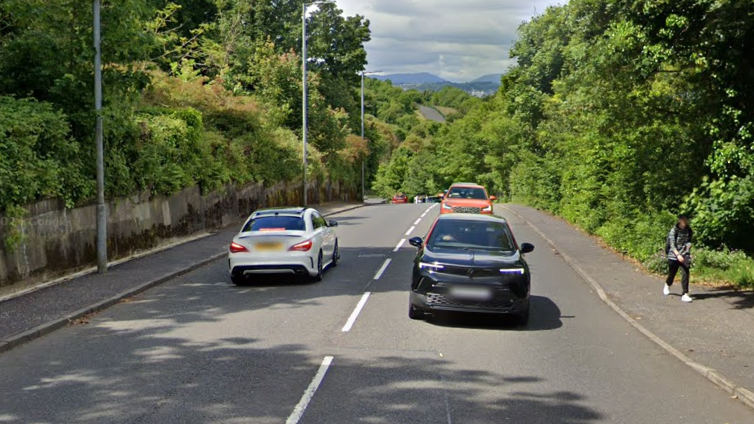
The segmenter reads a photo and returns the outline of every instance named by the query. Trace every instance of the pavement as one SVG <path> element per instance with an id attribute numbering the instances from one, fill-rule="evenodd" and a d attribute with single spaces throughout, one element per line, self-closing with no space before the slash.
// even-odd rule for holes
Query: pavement
<path id="1" fill-rule="evenodd" d="M 505 320 L 459 315 L 440 315 L 426 323 L 407 318 L 409 278 L 415 251 L 405 241 L 408 237 L 425 235 L 439 210 L 434 205 L 376 205 L 340 213 L 337 218 L 342 259 L 337 268 L 329 269 L 320 283 L 305 284 L 271 280 L 243 287 L 230 284 L 222 258 L 174 278 L 76 323 L 0 354 L 0 422 L 21 423 L 345 423 L 532 423 L 555 424 L 619 423 L 748 424 L 754 421 L 754 412 L 649 340 L 597 297 L 590 285 L 521 218 L 504 209 L 498 211 L 509 219 L 519 242 L 531 242 L 538 248 L 527 257 L 532 273 L 532 316 L 528 327 L 518 327 Z M 150 264 L 154 273 L 167 264 Z"/>
<path id="2" fill-rule="evenodd" d="M 661 294 L 665 279 L 647 273 L 615 253 L 600 246 L 596 240 L 570 225 L 566 221 L 535 209 L 517 205 L 506 205 L 509 209 L 518 214 L 548 237 L 561 253 L 570 257 L 605 290 L 610 299 L 618 305 L 645 328 L 698 364 L 716 371 L 724 380 L 716 383 L 744 388 L 751 393 L 746 400 L 754 408 L 754 291 L 715 289 L 691 285 L 691 295 L 695 300 L 691 305 L 680 302 L 680 277 L 677 277 L 670 296 L 666 297 Z M 710 379 L 721 378 L 714 375 Z"/>

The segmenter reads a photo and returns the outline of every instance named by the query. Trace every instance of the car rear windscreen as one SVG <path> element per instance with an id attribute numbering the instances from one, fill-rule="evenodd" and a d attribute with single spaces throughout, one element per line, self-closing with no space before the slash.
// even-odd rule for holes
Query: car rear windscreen
<path id="1" fill-rule="evenodd" d="M 480 188 L 470 187 L 454 187 L 448 193 L 447 197 L 453 199 L 466 199 L 483 200 L 487 200 L 487 195 L 484 189 Z"/>
<path id="2" fill-rule="evenodd" d="M 243 229 L 243 232 L 258 231 L 305 231 L 305 223 L 303 218 L 292 216 L 263 216 L 250 220 Z"/>
<path id="3" fill-rule="evenodd" d="M 443 248 L 450 249 L 460 249 L 500 251 L 510 252 L 515 250 L 513 240 L 506 224 L 497 222 L 493 222 L 458 220 L 439 220 L 435 226 L 426 245 L 431 249 Z"/>

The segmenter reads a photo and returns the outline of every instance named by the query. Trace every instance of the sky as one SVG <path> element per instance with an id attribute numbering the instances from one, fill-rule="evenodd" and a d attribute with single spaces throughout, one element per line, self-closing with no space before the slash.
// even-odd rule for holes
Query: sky
<path id="1" fill-rule="evenodd" d="M 368 59 L 367 71 L 383 71 L 380 73 L 405 73 L 428 72 L 454 82 L 465 82 L 487 74 L 501 74 L 516 61 L 509 59 L 509 50 L 516 38 L 516 30 L 521 23 L 543 12 L 548 6 L 562 4 L 564 0 L 336 0 L 338 5 L 348 16 L 359 14 L 370 20 L 372 39 L 367 45 Z"/>

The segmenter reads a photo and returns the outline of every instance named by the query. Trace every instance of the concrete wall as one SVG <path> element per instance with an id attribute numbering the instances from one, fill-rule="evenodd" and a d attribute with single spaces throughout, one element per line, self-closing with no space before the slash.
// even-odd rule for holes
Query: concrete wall
<path id="1" fill-rule="evenodd" d="M 191 235 L 236 224 L 257 208 L 301 204 L 301 186 L 281 185 L 265 188 L 260 183 L 243 187 L 228 186 L 223 190 L 202 195 L 198 187 L 189 188 L 169 197 L 151 197 L 149 193 L 141 193 L 125 198 L 112 199 L 108 205 L 108 259 L 113 260 L 129 256 L 137 252 L 163 245 Z M 67 274 L 96 265 L 96 205 L 89 205 L 67 210 L 59 200 L 44 200 L 27 206 L 28 214 L 21 227 L 25 240 L 11 251 L 7 249 L 4 242 L 0 243 L 0 296 L 24 289 Z M 338 183 L 312 183 L 308 187 L 308 199 L 310 204 L 335 201 L 347 201 L 356 199 L 356 193 L 341 190 Z M 0 240 L 5 240 L 10 222 L 0 216 Z"/>

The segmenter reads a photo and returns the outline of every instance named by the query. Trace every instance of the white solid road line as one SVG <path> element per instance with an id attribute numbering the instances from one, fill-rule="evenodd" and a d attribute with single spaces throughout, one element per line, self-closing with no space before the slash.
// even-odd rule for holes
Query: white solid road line
<path id="1" fill-rule="evenodd" d="M 393 252 L 398 252 L 404 244 L 406 241 L 406 239 L 401 239 L 399 243 L 397 245 Z"/>
<path id="2" fill-rule="evenodd" d="M 420 223 L 422 219 L 420 218 L 416 220 L 414 224 L 415 226 L 419 224 Z"/>
<path id="3" fill-rule="evenodd" d="M 321 384 L 323 379 L 333 360 L 333 356 L 326 356 L 320 366 L 315 376 L 302 397 L 287 420 L 285 424 L 297 424 L 302 417 L 313 396 Z"/>
<path id="4" fill-rule="evenodd" d="M 415 229 L 417 227 L 413 226 L 404 234 L 407 236 L 411 234 Z"/>
<path id="5" fill-rule="evenodd" d="M 348 319 L 346 323 L 342 329 L 342 332 L 349 332 L 352 328 L 361 311 L 365 305 L 371 293 L 369 292 L 365 292 L 354 310 Z"/>
<path id="6" fill-rule="evenodd" d="M 391 262 L 391 258 L 387 258 L 389 259 L 386 259 L 382 266 L 375 275 L 373 279 L 375 280 L 379 280 Z"/>

